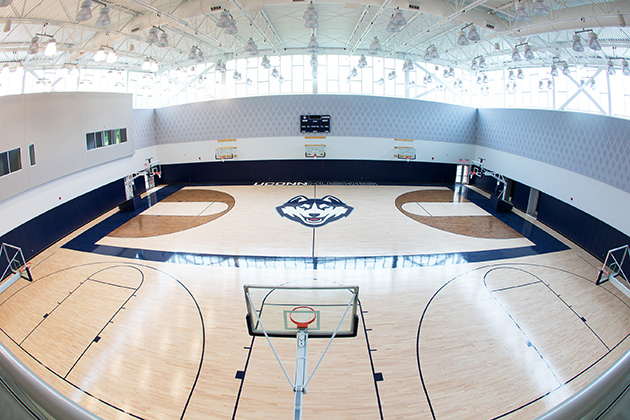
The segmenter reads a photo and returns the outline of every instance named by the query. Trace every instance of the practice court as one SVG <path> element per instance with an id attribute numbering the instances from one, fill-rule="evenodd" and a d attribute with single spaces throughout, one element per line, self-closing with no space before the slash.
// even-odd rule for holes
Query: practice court
<path id="1" fill-rule="evenodd" d="M 273 185 L 165 185 L 143 196 L 143 207 L 133 212 L 111 210 L 32 259 L 33 283 L 21 279 L 0 295 L 0 340 L 35 373 L 72 400 L 105 419 L 292 419 L 294 393 L 265 338 L 248 335 L 243 285 L 359 286 L 359 331 L 355 338 L 335 338 L 304 395 L 304 419 L 530 419 L 542 414 L 589 384 L 630 348 L 630 300 L 609 282 L 595 286 L 600 261 L 522 212 L 495 212 L 487 196 L 472 187 L 352 185 L 317 185 L 302 183 L 277 183 Z M 296 339 L 272 338 L 272 343 L 291 378 L 295 364 Z M 308 342 L 310 373 L 329 340 L 315 337 Z"/>

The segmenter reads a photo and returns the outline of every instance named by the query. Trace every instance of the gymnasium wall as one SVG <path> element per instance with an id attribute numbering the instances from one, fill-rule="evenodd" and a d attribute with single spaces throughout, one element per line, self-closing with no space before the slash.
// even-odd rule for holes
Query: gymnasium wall
<path id="1" fill-rule="evenodd" d="M 4 131 L 0 139 L 0 151 L 20 148 L 22 169 L 0 177 L 0 202 L 30 189 L 71 174 L 125 157 L 132 156 L 134 152 L 133 119 L 132 110 L 132 95 L 104 93 L 46 93 L 39 94 L 8 96 L 0 97 L 0 125 Z M 91 150 L 87 150 L 86 141 L 86 133 L 119 128 L 127 128 L 127 142 Z M 36 164 L 31 166 L 29 160 L 29 144 L 34 144 Z"/>

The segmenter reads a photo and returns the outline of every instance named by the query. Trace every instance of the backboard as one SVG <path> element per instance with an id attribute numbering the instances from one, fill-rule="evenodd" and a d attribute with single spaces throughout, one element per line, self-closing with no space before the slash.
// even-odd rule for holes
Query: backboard
<path id="1" fill-rule="evenodd" d="M 298 327 L 295 321 L 304 316 L 313 321 L 308 324 L 308 334 L 309 338 L 353 337 L 357 336 L 358 320 L 357 312 L 358 300 L 358 286 L 308 287 L 284 286 L 261 286 L 245 285 L 244 289 L 247 308 L 247 324 L 250 335 L 257 336 L 264 336 L 266 332 L 269 337 L 295 337 L 298 331 Z"/>

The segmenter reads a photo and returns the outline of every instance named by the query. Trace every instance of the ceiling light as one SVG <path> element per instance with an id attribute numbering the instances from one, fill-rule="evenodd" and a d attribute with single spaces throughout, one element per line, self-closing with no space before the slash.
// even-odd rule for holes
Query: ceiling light
<path id="1" fill-rule="evenodd" d="M 145 58 L 145 59 L 142 64 L 141 69 L 144 71 L 148 71 L 151 67 L 151 63 L 148 58 Z"/>
<path id="2" fill-rule="evenodd" d="M 530 47 L 527 43 L 524 47 L 524 51 L 523 55 L 526 60 L 532 60 L 534 57 L 534 55 L 532 51 L 531 50 L 531 45 Z"/>
<path id="3" fill-rule="evenodd" d="M 473 59 L 471 63 L 470 69 L 473 71 L 476 71 L 478 68 L 477 60 L 475 59 Z"/>
<path id="4" fill-rule="evenodd" d="M 311 53 L 315 53 L 319 51 L 319 46 L 316 39 L 315 35 L 314 35 L 310 37 L 310 40 L 307 46 L 307 51 Z"/>
<path id="5" fill-rule="evenodd" d="M 218 21 L 217 19 L 216 26 L 219 28 L 226 28 L 232 25 L 231 19 L 232 21 L 232 19 L 228 11 L 227 10 L 223 10 L 220 15 Z"/>
<path id="6" fill-rule="evenodd" d="M 520 0 L 518 0 L 515 4 L 515 12 L 514 19 L 520 22 L 527 22 L 531 21 L 531 18 L 527 10 L 526 4 Z"/>
<path id="7" fill-rule="evenodd" d="M 375 55 L 379 54 L 382 50 L 382 47 L 377 37 L 375 37 L 369 47 L 368 54 L 371 55 Z"/>
<path id="8" fill-rule="evenodd" d="M 520 67 L 517 71 L 517 76 L 515 76 L 519 79 L 524 79 L 524 74 L 522 69 Z"/>
<path id="9" fill-rule="evenodd" d="M 449 68 L 449 74 L 448 72 L 449 77 L 455 77 L 454 68 L 452 67 Z"/>
<path id="10" fill-rule="evenodd" d="M 307 21 L 312 20 L 316 20 L 319 18 L 317 10 L 315 5 L 311 3 L 306 7 L 303 17 L 303 19 Z"/>
<path id="11" fill-rule="evenodd" d="M 513 70 L 509 70 L 509 72 L 508 79 L 510 80 L 514 80 L 515 77 L 514 72 Z"/>
<path id="12" fill-rule="evenodd" d="M 262 58 L 261 65 L 262 67 L 268 69 L 272 66 L 271 65 L 268 57 L 266 55 Z"/>
<path id="13" fill-rule="evenodd" d="M 80 8 L 77 14 L 76 18 L 76 22 L 82 22 L 91 19 L 92 15 L 91 6 L 92 8 L 92 1 L 90 0 L 83 0 L 80 6 Z"/>
<path id="14" fill-rule="evenodd" d="M 225 27 L 224 33 L 227 34 L 234 35 L 238 33 L 238 29 L 236 25 L 236 21 L 237 20 L 233 19 L 231 20 L 232 24 L 226 28 Z"/>
<path id="15" fill-rule="evenodd" d="M 57 51 L 57 47 L 55 38 L 51 38 L 47 43 L 44 51 L 44 55 L 48 57 L 53 56 Z"/>
<path id="16" fill-rule="evenodd" d="M 399 27 L 401 27 L 407 24 L 407 21 L 402 11 L 398 8 L 397 8 L 394 13 L 390 20 L 390 21 Z"/>
<path id="17" fill-rule="evenodd" d="M 482 81 L 485 85 L 488 81 L 488 77 L 487 74 L 484 74 L 483 77 Z"/>
<path id="18" fill-rule="evenodd" d="M 363 68 L 367 66 L 368 64 L 365 55 L 361 55 L 361 56 L 357 64 L 358 69 L 359 68 Z"/>
<path id="19" fill-rule="evenodd" d="M 408 59 L 406 63 L 407 65 L 407 71 L 414 71 L 415 69 L 411 59 Z"/>
<path id="20" fill-rule="evenodd" d="M 616 74 L 616 70 L 615 70 L 613 62 L 609 58 L 607 65 L 608 63 L 607 71 L 608 75 L 610 75 L 612 76 Z"/>
<path id="21" fill-rule="evenodd" d="M 550 12 L 550 8 L 545 4 L 544 0 L 534 0 L 533 3 L 531 13 L 532 15 L 545 16 L 549 16 Z"/>
<path id="22" fill-rule="evenodd" d="M 110 11 L 110 7 L 104 6 L 101 10 L 99 14 L 95 23 L 95 26 L 99 27 L 111 25 L 111 20 L 109 15 Z"/>
<path id="23" fill-rule="evenodd" d="M 396 79 L 396 74 L 394 69 L 393 71 L 392 71 L 388 74 L 388 78 L 389 80 L 393 80 Z"/>
<path id="24" fill-rule="evenodd" d="M 562 67 L 562 71 L 563 75 L 564 75 L 568 77 L 570 76 L 570 72 L 568 64 L 565 62 L 564 62 Z"/>
<path id="25" fill-rule="evenodd" d="M 221 73 L 226 73 L 227 70 L 226 67 L 225 63 L 221 60 L 219 59 L 216 64 L 215 67 L 215 71 L 217 71 Z"/>
<path id="26" fill-rule="evenodd" d="M 481 84 L 482 82 L 482 78 L 483 77 L 479 76 L 477 78 L 477 84 Z"/>
<path id="27" fill-rule="evenodd" d="M 11 5 L 13 0 L 0 0 L 0 7 L 6 7 L 10 5 Z"/>
<path id="28" fill-rule="evenodd" d="M 521 61 L 522 59 L 522 58 L 517 48 L 515 47 L 512 52 L 512 61 Z"/>
<path id="29" fill-rule="evenodd" d="M 278 80 L 279 84 L 283 84 L 285 80 L 283 76 L 279 76 Z"/>
<path id="30" fill-rule="evenodd" d="M 156 61 L 152 61 L 150 65 L 150 71 L 153 72 L 157 72 L 159 69 L 158 63 Z"/>
<path id="31" fill-rule="evenodd" d="M 146 42 L 150 44 L 157 43 L 159 40 L 157 27 L 151 27 L 149 30 L 149 34 L 147 38 Z"/>
<path id="32" fill-rule="evenodd" d="M 573 36 L 573 40 L 572 49 L 577 52 L 584 52 L 585 50 L 582 44 L 581 43 L 581 39 L 579 35 L 575 34 Z"/>
<path id="33" fill-rule="evenodd" d="M 319 26 L 318 20 L 314 19 L 315 20 L 306 20 L 304 24 L 304 27 L 309 29 L 316 28 Z"/>
<path id="34" fill-rule="evenodd" d="M 438 52 L 436 47 L 435 46 L 431 46 L 429 49 L 430 55 L 432 59 L 436 59 L 439 58 L 439 52 Z"/>
<path id="35" fill-rule="evenodd" d="M 242 80 L 242 74 L 240 72 L 236 71 L 235 71 L 233 75 L 233 79 L 238 81 Z"/>
<path id="36" fill-rule="evenodd" d="M 39 50 L 39 44 L 38 46 L 39 38 L 38 36 L 34 36 L 31 41 L 31 43 L 27 51 L 28 54 L 37 54 Z"/>
<path id="37" fill-rule="evenodd" d="M 160 35 L 159 41 L 156 43 L 157 47 L 163 48 L 168 46 L 169 44 L 168 39 L 168 35 L 166 32 L 162 32 Z"/>
<path id="38" fill-rule="evenodd" d="M 259 54 L 257 45 L 256 44 L 254 40 L 250 37 L 247 42 L 247 44 L 245 48 L 245 52 L 247 52 L 250 56 L 254 56 Z"/>
<path id="39" fill-rule="evenodd" d="M 94 61 L 99 62 L 101 62 L 105 60 L 106 59 L 106 55 L 104 47 L 100 47 L 96 54 L 94 56 Z"/>
<path id="40" fill-rule="evenodd" d="M 618 22 L 620 27 L 626 27 L 626 23 L 624 18 L 620 13 L 618 16 Z"/>
<path id="41" fill-rule="evenodd" d="M 274 67 L 271 73 L 271 76 L 275 78 L 278 78 L 279 77 L 279 73 L 277 69 L 277 68 Z"/>
<path id="42" fill-rule="evenodd" d="M 598 40 L 598 35 L 593 32 L 589 32 L 589 48 L 593 50 L 598 51 L 602 49 L 600 44 Z"/>
<path id="43" fill-rule="evenodd" d="M 472 25 L 469 31 L 468 35 L 468 39 L 471 41 L 478 41 L 481 39 L 480 34 L 479 34 L 475 25 Z"/>
<path id="44" fill-rule="evenodd" d="M 432 60 L 431 54 L 429 49 L 427 49 L 423 57 L 424 61 L 427 62 Z"/>
<path id="45" fill-rule="evenodd" d="M 350 76 L 353 77 L 353 78 L 358 76 L 358 72 L 356 68 L 354 66 L 353 69 L 351 71 Z"/>
<path id="46" fill-rule="evenodd" d="M 202 50 L 198 48 L 197 49 L 197 56 L 196 61 L 199 62 L 203 62 L 204 60 L 204 54 Z"/>
<path id="47" fill-rule="evenodd" d="M 461 46 L 464 46 L 469 44 L 469 41 L 465 34 L 466 33 L 462 30 L 461 29 L 458 35 L 457 44 Z"/>
<path id="48" fill-rule="evenodd" d="M 196 60 L 197 58 L 197 48 L 194 46 L 193 46 L 190 51 L 188 56 L 188 60 Z"/>
<path id="49" fill-rule="evenodd" d="M 317 68 L 318 64 L 317 56 L 314 52 L 311 56 L 310 65 L 315 68 L 316 66 Z"/>
<path id="50" fill-rule="evenodd" d="M 443 74 L 443 78 L 448 78 L 449 76 L 449 70 L 448 68 L 444 68 Z"/>
<path id="51" fill-rule="evenodd" d="M 554 76 L 558 76 L 559 74 L 557 68 L 558 67 L 554 64 L 552 64 L 551 67 L 551 75 Z"/>
<path id="52" fill-rule="evenodd" d="M 117 55 L 114 50 L 112 50 L 108 53 L 106 61 L 108 64 L 112 64 L 116 63 L 118 58 Z"/>
<path id="53" fill-rule="evenodd" d="M 630 76 L 630 69 L 628 63 L 628 61 L 624 59 L 623 61 L 622 59 L 622 71 L 623 75 Z"/>
<path id="54" fill-rule="evenodd" d="M 485 69 L 486 67 L 486 62 L 484 57 L 480 55 L 478 63 L 478 68 L 481 69 Z"/>
<path id="55" fill-rule="evenodd" d="M 386 28 L 386 31 L 391 33 L 398 32 L 400 31 L 400 27 L 399 27 L 396 25 L 390 20 Z"/>

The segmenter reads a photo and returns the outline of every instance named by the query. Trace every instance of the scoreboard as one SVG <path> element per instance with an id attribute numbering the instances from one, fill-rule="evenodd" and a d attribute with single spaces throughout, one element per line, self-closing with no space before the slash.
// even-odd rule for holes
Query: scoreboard
<path id="1" fill-rule="evenodd" d="M 330 115 L 301 115 L 300 119 L 301 133 L 330 133 Z"/>

